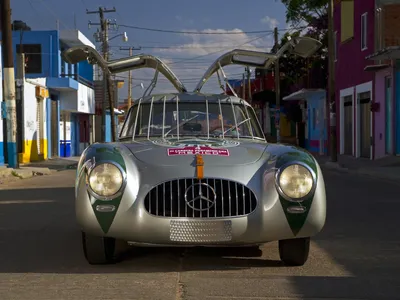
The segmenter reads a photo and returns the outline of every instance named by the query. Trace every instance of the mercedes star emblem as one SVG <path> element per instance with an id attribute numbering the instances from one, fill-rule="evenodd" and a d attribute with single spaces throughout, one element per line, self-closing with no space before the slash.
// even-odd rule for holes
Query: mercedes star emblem
<path id="1" fill-rule="evenodd" d="M 215 205 L 216 200 L 217 196 L 215 190 L 209 185 L 205 183 L 195 183 L 187 188 L 184 195 L 185 201 L 187 205 L 191 208 L 196 211 L 204 211 L 208 210 Z"/>

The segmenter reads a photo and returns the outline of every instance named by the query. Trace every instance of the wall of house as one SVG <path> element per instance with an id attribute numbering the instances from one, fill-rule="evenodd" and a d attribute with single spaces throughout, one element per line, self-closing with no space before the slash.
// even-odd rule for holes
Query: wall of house
<path id="1" fill-rule="evenodd" d="M 323 150 L 324 154 L 327 154 L 327 136 L 326 113 L 326 95 L 325 91 L 320 93 L 315 93 L 309 96 L 307 100 L 307 107 L 308 121 L 307 119 L 308 139 L 307 143 L 308 147 L 308 150 L 315 153 L 320 153 L 320 148 L 321 142 L 323 146 Z"/>
<path id="2" fill-rule="evenodd" d="M 361 83 L 373 80 L 373 72 L 364 72 L 364 67 L 372 63 L 364 58 L 374 52 L 374 25 L 375 21 L 374 16 L 374 0 L 364 0 L 362 1 L 354 1 L 354 33 L 353 38 L 341 43 L 341 3 L 335 5 L 334 12 L 334 30 L 337 31 L 337 60 L 335 64 L 336 95 L 339 95 L 338 91 L 350 87 L 357 85 Z M 368 12 L 367 43 L 367 49 L 362 51 L 361 48 L 361 15 L 366 12 Z"/>
<path id="3" fill-rule="evenodd" d="M 4 165 L 4 145 L 3 140 L 4 142 L 3 135 L 3 125 L 2 110 L 0 105 L 0 166 L 3 165 Z M 0 58 L 0 104 L 2 103 L 3 99 L 3 95 L 2 84 L 3 80 L 2 73 L 2 62 Z M 0 57 L 2 57 L 2 47 L 0 43 Z"/>
<path id="4" fill-rule="evenodd" d="M 26 163 L 47 159 L 48 155 L 47 120 L 46 99 L 41 100 L 42 105 L 40 105 L 36 97 L 36 84 L 43 85 L 45 84 L 45 77 L 33 80 L 26 80 L 24 86 L 24 129 L 23 152 L 19 154 L 19 163 Z M 42 124 L 40 124 L 38 117 L 38 105 L 42 116 Z M 40 130 L 40 125 L 43 130 Z M 33 81 L 37 84 L 32 83 Z"/>
<path id="5" fill-rule="evenodd" d="M 383 11 L 383 18 L 382 22 L 383 28 L 383 35 L 384 47 L 397 46 L 399 45 L 400 39 L 399 21 L 400 9 L 400 4 L 389 4 L 382 7 Z"/>
<path id="6" fill-rule="evenodd" d="M 400 155 L 400 62 L 398 62 L 394 72 L 394 85 L 395 105 L 395 111 L 396 109 L 395 116 L 396 116 L 394 124 L 395 128 L 395 137 L 394 141 L 395 145 L 395 153 L 396 155 Z"/>
<path id="7" fill-rule="evenodd" d="M 341 103 L 341 97 L 348 95 L 353 96 L 353 154 L 358 157 L 360 154 L 360 130 L 359 109 L 357 106 L 357 93 L 366 92 L 365 88 L 369 88 L 374 80 L 374 73 L 364 71 L 364 67 L 371 64 L 371 61 L 365 59 L 365 57 L 375 52 L 375 0 L 364 0 L 362 1 L 341 1 L 336 3 L 334 7 L 334 29 L 336 33 L 336 39 L 337 59 L 335 63 L 335 86 L 336 104 L 339 112 L 336 116 L 336 123 L 337 133 L 340 138 L 337 144 L 337 150 L 343 153 L 343 143 L 344 133 L 342 126 L 341 114 L 344 112 L 340 107 Z M 362 49 L 361 44 L 361 16 L 367 12 L 367 45 L 366 49 Z M 355 3 L 353 9 L 348 6 L 351 2 Z M 345 4 L 343 12 L 341 6 Z M 352 16 L 354 19 L 347 18 Z M 358 141 L 355 145 L 354 141 Z M 371 92 L 373 97 L 373 90 Z"/>
<path id="8" fill-rule="evenodd" d="M 13 31 L 12 36 L 14 59 L 14 66 L 18 66 L 16 61 L 17 57 L 16 55 L 17 47 L 20 43 L 25 44 L 41 44 L 42 59 L 41 63 L 42 69 L 40 73 L 27 73 L 25 78 L 36 78 L 58 76 L 58 55 L 54 55 L 59 52 L 59 38 L 58 31 L 55 30 L 51 31 Z M 1 32 L 0 34 L 0 40 L 1 38 Z"/>
<path id="9" fill-rule="evenodd" d="M 379 111 L 374 112 L 375 123 L 374 134 L 375 158 L 381 158 L 385 156 L 385 144 L 386 140 L 385 136 L 386 126 L 385 128 L 386 120 L 386 108 L 385 89 L 386 91 L 385 82 L 385 77 L 389 76 L 393 76 L 393 68 L 387 68 L 387 69 L 376 72 L 375 77 L 375 103 L 379 103 L 380 107 Z M 393 99 L 394 91 L 394 82 L 392 82 L 392 103 L 394 103 Z"/>
<path id="10" fill-rule="evenodd" d="M 94 90 L 78 82 L 78 90 L 68 91 L 60 93 L 61 104 L 60 108 L 62 110 L 80 113 L 94 114 L 95 110 Z"/>
<path id="11" fill-rule="evenodd" d="M 83 62 L 78 63 L 77 68 L 78 68 L 77 72 L 79 75 L 80 76 L 86 80 L 93 82 L 94 68 L 94 66 L 90 64 L 86 61 L 81 61 Z"/>

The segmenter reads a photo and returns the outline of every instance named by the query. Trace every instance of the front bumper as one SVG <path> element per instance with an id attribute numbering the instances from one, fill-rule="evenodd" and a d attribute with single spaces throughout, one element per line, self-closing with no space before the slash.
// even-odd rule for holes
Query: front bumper
<path id="1" fill-rule="evenodd" d="M 98 236 L 106 236 L 124 240 L 137 245 L 170 246 L 236 246 L 260 244 L 272 241 L 297 237 L 306 237 L 315 235 L 322 229 L 325 216 L 310 211 L 307 222 L 302 230 L 295 237 L 288 223 L 277 194 L 273 203 L 269 202 L 268 207 L 260 200 L 255 211 L 246 216 L 238 217 L 212 218 L 169 218 L 150 215 L 145 209 L 143 202 L 144 195 L 139 195 L 138 199 L 130 206 L 124 202 L 125 195 L 108 232 L 104 233 L 95 215 L 89 199 L 77 199 L 76 206 L 78 224 L 84 232 Z"/>

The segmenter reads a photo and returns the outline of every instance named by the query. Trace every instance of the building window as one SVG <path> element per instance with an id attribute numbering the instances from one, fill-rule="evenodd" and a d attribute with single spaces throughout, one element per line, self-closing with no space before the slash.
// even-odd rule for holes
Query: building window
<path id="1" fill-rule="evenodd" d="M 342 43 L 354 37 L 354 0 L 342 0 L 341 3 L 341 41 Z"/>
<path id="2" fill-rule="evenodd" d="M 361 50 L 363 50 L 367 49 L 367 13 L 364 13 L 361 17 Z"/>
<path id="3" fill-rule="evenodd" d="M 334 36 L 334 60 L 337 61 L 338 49 L 337 33 L 337 31 L 335 31 Z"/>
<path id="4" fill-rule="evenodd" d="M 42 56 L 41 45 L 39 44 L 17 44 L 17 52 L 18 54 L 23 53 L 25 54 L 25 63 L 26 61 L 25 73 L 30 74 L 41 74 L 42 72 Z"/>

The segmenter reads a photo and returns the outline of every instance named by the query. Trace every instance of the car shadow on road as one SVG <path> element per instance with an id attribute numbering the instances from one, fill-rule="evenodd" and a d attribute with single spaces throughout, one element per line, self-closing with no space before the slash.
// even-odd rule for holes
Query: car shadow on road
<path id="1" fill-rule="evenodd" d="M 74 199 L 74 188 L 48 188 L 44 189 L 36 188 L 37 189 L 0 190 L 0 216 L 0 273 L 61 273 L 65 274 L 84 273 L 125 273 L 178 272 L 182 267 L 181 262 L 187 254 L 191 256 L 190 263 L 185 264 L 185 270 L 225 270 L 258 267 L 283 267 L 280 261 L 260 258 L 260 251 L 251 253 L 246 249 L 210 248 L 146 248 L 132 247 L 119 253 L 122 261 L 110 266 L 93 266 L 88 264 L 84 258 L 82 249 L 80 232 L 75 222 Z"/>
<path id="2" fill-rule="evenodd" d="M 398 185 L 371 178 L 347 175 L 331 172 L 324 172 L 325 178 L 328 204 L 327 219 L 324 230 L 312 240 L 323 253 L 349 275 L 336 277 L 292 277 L 291 281 L 297 292 L 307 299 L 313 299 L 325 295 L 337 299 L 400 299 L 400 230 L 400 220 L 396 207 L 399 203 L 400 190 Z"/>

